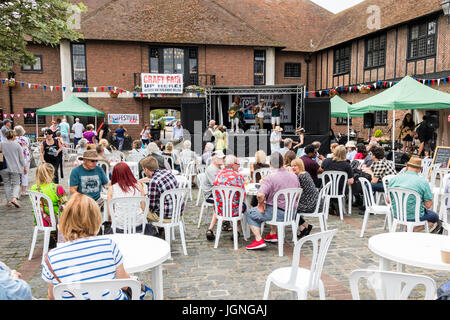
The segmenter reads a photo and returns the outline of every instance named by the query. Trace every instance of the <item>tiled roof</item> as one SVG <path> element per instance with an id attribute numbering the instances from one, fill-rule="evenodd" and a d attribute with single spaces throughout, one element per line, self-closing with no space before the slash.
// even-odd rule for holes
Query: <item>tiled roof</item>
<path id="1" fill-rule="evenodd" d="M 81 21 L 81 32 L 85 39 L 131 41 L 161 43 L 192 44 L 244 45 L 249 46 L 283 47 L 282 43 L 272 39 L 249 24 L 210 0 L 114 0 L 106 1 L 102 0 L 103 6 L 93 3 L 94 9 L 82 14 Z"/>
<path id="2" fill-rule="evenodd" d="M 322 29 L 323 36 L 319 44 L 316 49 L 318 50 L 334 46 L 359 37 L 406 22 L 431 13 L 441 10 L 440 4 L 443 0 L 367 0 L 359 4 L 335 15 L 326 28 Z M 376 21 L 369 19 L 376 11 L 370 11 L 371 6 L 375 6 L 380 9 L 380 29 L 368 28 Z"/>

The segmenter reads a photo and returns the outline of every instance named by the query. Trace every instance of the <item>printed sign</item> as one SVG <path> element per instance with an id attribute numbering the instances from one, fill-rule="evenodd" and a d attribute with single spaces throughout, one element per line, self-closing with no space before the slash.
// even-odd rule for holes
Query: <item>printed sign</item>
<path id="1" fill-rule="evenodd" d="M 173 94 L 178 93 L 183 94 L 183 74 L 162 74 L 146 73 L 142 73 L 141 75 L 142 93 L 154 93 L 152 94 L 164 93 Z"/>
<path id="2" fill-rule="evenodd" d="M 108 123 L 111 124 L 139 124 L 139 114 L 108 114 Z"/>

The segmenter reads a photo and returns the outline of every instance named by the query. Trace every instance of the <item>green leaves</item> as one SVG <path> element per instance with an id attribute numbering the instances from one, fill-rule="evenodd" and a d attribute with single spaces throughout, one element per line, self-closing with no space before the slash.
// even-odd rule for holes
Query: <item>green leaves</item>
<path id="1" fill-rule="evenodd" d="M 11 0 L 0 2 L 0 72 L 9 72 L 14 64 L 26 64 L 31 65 L 36 62 L 34 56 L 26 49 L 28 42 L 48 45 L 53 46 L 57 46 L 62 38 L 72 41 L 76 41 L 84 36 L 74 29 L 77 23 L 77 15 L 86 11 L 86 7 L 81 3 L 77 4 L 73 4 L 65 0 Z"/>

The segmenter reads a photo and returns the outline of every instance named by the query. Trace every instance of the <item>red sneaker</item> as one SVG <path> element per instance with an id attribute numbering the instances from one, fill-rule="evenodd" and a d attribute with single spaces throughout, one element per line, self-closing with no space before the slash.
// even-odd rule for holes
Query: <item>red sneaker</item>
<path id="1" fill-rule="evenodd" d="M 259 240 L 261 241 L 254 240 L 251 245 L 246 246 L 246 249 L 250 250 L 263 248 L 267 246 L 266 245 L 264 239 Z"/>
<path id="2" fill-rule="evenodd" d="M 277 243 L 278 241 L 278 239 L 277 234 L 272 234 L 271 236 L 270 232 L 264 239 L 264 241 L 268 242 Z"/>

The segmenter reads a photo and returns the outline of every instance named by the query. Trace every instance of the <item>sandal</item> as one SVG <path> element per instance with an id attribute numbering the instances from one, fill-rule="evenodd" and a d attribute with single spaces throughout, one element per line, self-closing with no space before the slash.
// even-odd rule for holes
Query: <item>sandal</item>
<path id="1" fill-rule="evenodd" d="M 233 230 L 229 222 L 228 221 L 224 221 L 226 222 L 223 222 L 222 227 L 222 231 L 231 231 Z"/>
<path id="2" fill-rule="evenodd" d="M 11 201 L 12 204 L 17 208 L 21 208 L 21 205 L 15 201 Z"/>
<path id="3" fill-rule="evenodd" d="M 215 234 L 214 236 L 213 230 L 209 229 L 206 232 L 206 236 L 207 240 L 211 241 L 215 239 Z"/>

